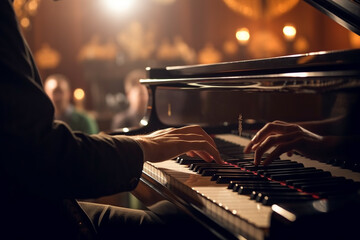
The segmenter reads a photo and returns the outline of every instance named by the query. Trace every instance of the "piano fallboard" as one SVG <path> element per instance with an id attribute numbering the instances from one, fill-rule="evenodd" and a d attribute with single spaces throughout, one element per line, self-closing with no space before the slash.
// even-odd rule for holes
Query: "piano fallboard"
<path id="1" fill-rule="evenodd" d="M 272 225 L 272 214 L 277 210 L 281 208 L 279 204 L 266 204 L 250 199 L 249 194 L 240 194 L 228 188 L 228 183 L 219 184 L 211 180 L 212 176 L 204 176 L 189 169 L 189 165 L 182 165 L 173 160 L 169 160 L 161 163 L 153 163 L 145 162 L 141 182 L 151 187 L 161 194 L 192 215 L 201 223 L 205 225 L 213 224 L 209 227 L 219 239 L 269 239 Z M 284 154 L 279 158 L 295 161 L 304 165 L 304 167 L 312 167 L 326 171 L 331 173 L 332 177 L 344 177 L 355 182 L 360 182 L 360 173 L 347 169 L 308 159 L 299 155 L 288 156 Z M 214 137 L 241 146 L 245 146 L 250 141 L 246 138 L 230 134 L 219 134 Z M 319 201 L 325 197 L 314 194 L 303 193 L 306 195 L 315 195 L 311 201 Z M 141 194 L 135 191 L 135 196 Z"/>

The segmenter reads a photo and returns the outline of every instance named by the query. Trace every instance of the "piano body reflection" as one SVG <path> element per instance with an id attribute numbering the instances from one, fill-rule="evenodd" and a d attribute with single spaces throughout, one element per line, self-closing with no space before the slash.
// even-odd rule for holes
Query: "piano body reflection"
<path id="1" fill-rule="evenodd" d="M 350 101 L 358 96 L 360 87 L 360 49 L 344 51 L 317 52 L 273 58 L 213 64 L 209 65 L 177 66 L 158 69 L 148 69 L 148 78 L 140 81 L 148 86 L 151 101 L 148 107 L 148 113 L 142 121 L 142 127 L 131 131 L 127 134 L 146 133 L 163 127 L 199 124 L 213 136 L 220 151 L 227 164 L 223 166 L 218 166 L 184 156 L 160 163 L 145 163 L 142 177 L 139 186 L 133 193 L 147 205 L 154 204 L 158 200 L 166 198 L 212 233 L 214 237 L 221 239 L 300 239 L 323 238 L 328 239 L 350 237 L 355 232 L 357 222 L 351 219 L 360 212 L 359 190 L 360 174 L 359 162 L 334 159 L 324 163 L 297 155 L 289 157 L 284 154 L 267 168 L 252 166 L 252 154 L 242 154 L 242 148 L 249 142 L 249 137 L 266 122 L 279 119 L 286 121 L 306 121 L 326 119 L 346 109 L 339 100 L 344 99 Z M 360 7 L 357 1 L 308 1 L 353 31 L 359 33 L 359 17 Z M 243 118 L 243 135 L 238 137 L 238 117 L 241 113 Z"/>

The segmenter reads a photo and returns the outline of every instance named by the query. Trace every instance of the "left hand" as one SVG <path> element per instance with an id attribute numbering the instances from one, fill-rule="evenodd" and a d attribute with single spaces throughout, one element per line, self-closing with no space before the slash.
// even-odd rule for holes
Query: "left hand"
<path id="1" fill-rule="evenodd" d="M 159 162 L 177 157 L 178 156 L 185 153 L 190 156 L 198 156 L 208 162 L 214 161 L 218 163 L 223 163 L 223 162 L 212 138 L 199 126 L 193 125 L 195 126 L 188 126 L 180 128 L 170 128 L 159 130 L 147 135 L 137 136 L 134 137 L 143 147 L 145 157 L 144 161 Z"/>

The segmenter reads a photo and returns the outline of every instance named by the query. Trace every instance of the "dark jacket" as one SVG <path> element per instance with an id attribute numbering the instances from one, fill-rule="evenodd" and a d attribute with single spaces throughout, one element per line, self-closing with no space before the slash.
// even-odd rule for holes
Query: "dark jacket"
<path id="1" fill-rule="evenodd" d="M 136 186 L 142 170 L 143 154 L 138 144 L 127 136 L 89 135 L 71 131 L 64 123 L 54 121 L 54 109 L 50 100 L 44 92 L 41 80 L 28 47 L 21 35 L 14 11 L 11 0 L 0 0 L 0 165 L 0 184 L 1 188 L 0 207 L 1 217 L 6 223 L 1 225 L 0 234 L 11 233 L 11 239 L 70 239 L 69 234 L 77 232 L 73 224 L 80 225 L 85 223 L 79 223 L 84 215 L 80 216 L 76 214 L 74 219 L 73 211 L 81 211 L 76 205 L 75 198 L 94 198 L 132 189 Z"/>

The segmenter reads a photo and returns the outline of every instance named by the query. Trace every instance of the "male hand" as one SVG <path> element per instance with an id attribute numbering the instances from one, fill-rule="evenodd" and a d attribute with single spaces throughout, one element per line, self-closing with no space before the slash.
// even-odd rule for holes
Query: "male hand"
<path id="1" fill-rule="evenodd" d="M 308 157 L 322 158 L 329 152 L 329 148 L 335 144 L 334 139 L 330 137 L 324 137 L 316 134 L 305 129 L 299 125 L 279 121 L 275 121 L 266 124 L 262 129 L 258 131 L 251 141 L 244 150 L 245 153 L 249 153 L 250 151 L 254 151 L 254 164 L 259 166 L 263 154 L 273 148 L 268 157 L 263 162 L 264 165 L 270 164 L 273 160 L 277 158 L 282 154 L 287 152 L 290 156 L 294 150 Z"/>
<path id="2" fill-rule="evenodd" d="M 147 135 L 136 136 L 133 138 L 140 143 L 144 152 L 144 161 L 159 162 L 174 158 L 185 153 L 190 156 L 199 156 L 207 162 L 211 162 L 214 161 L 218 163 L 223 163 L 219 153 L 213 140 L 200 126 L 193 125 L 180 128 L 170 128 L 159 130 Z"/>

